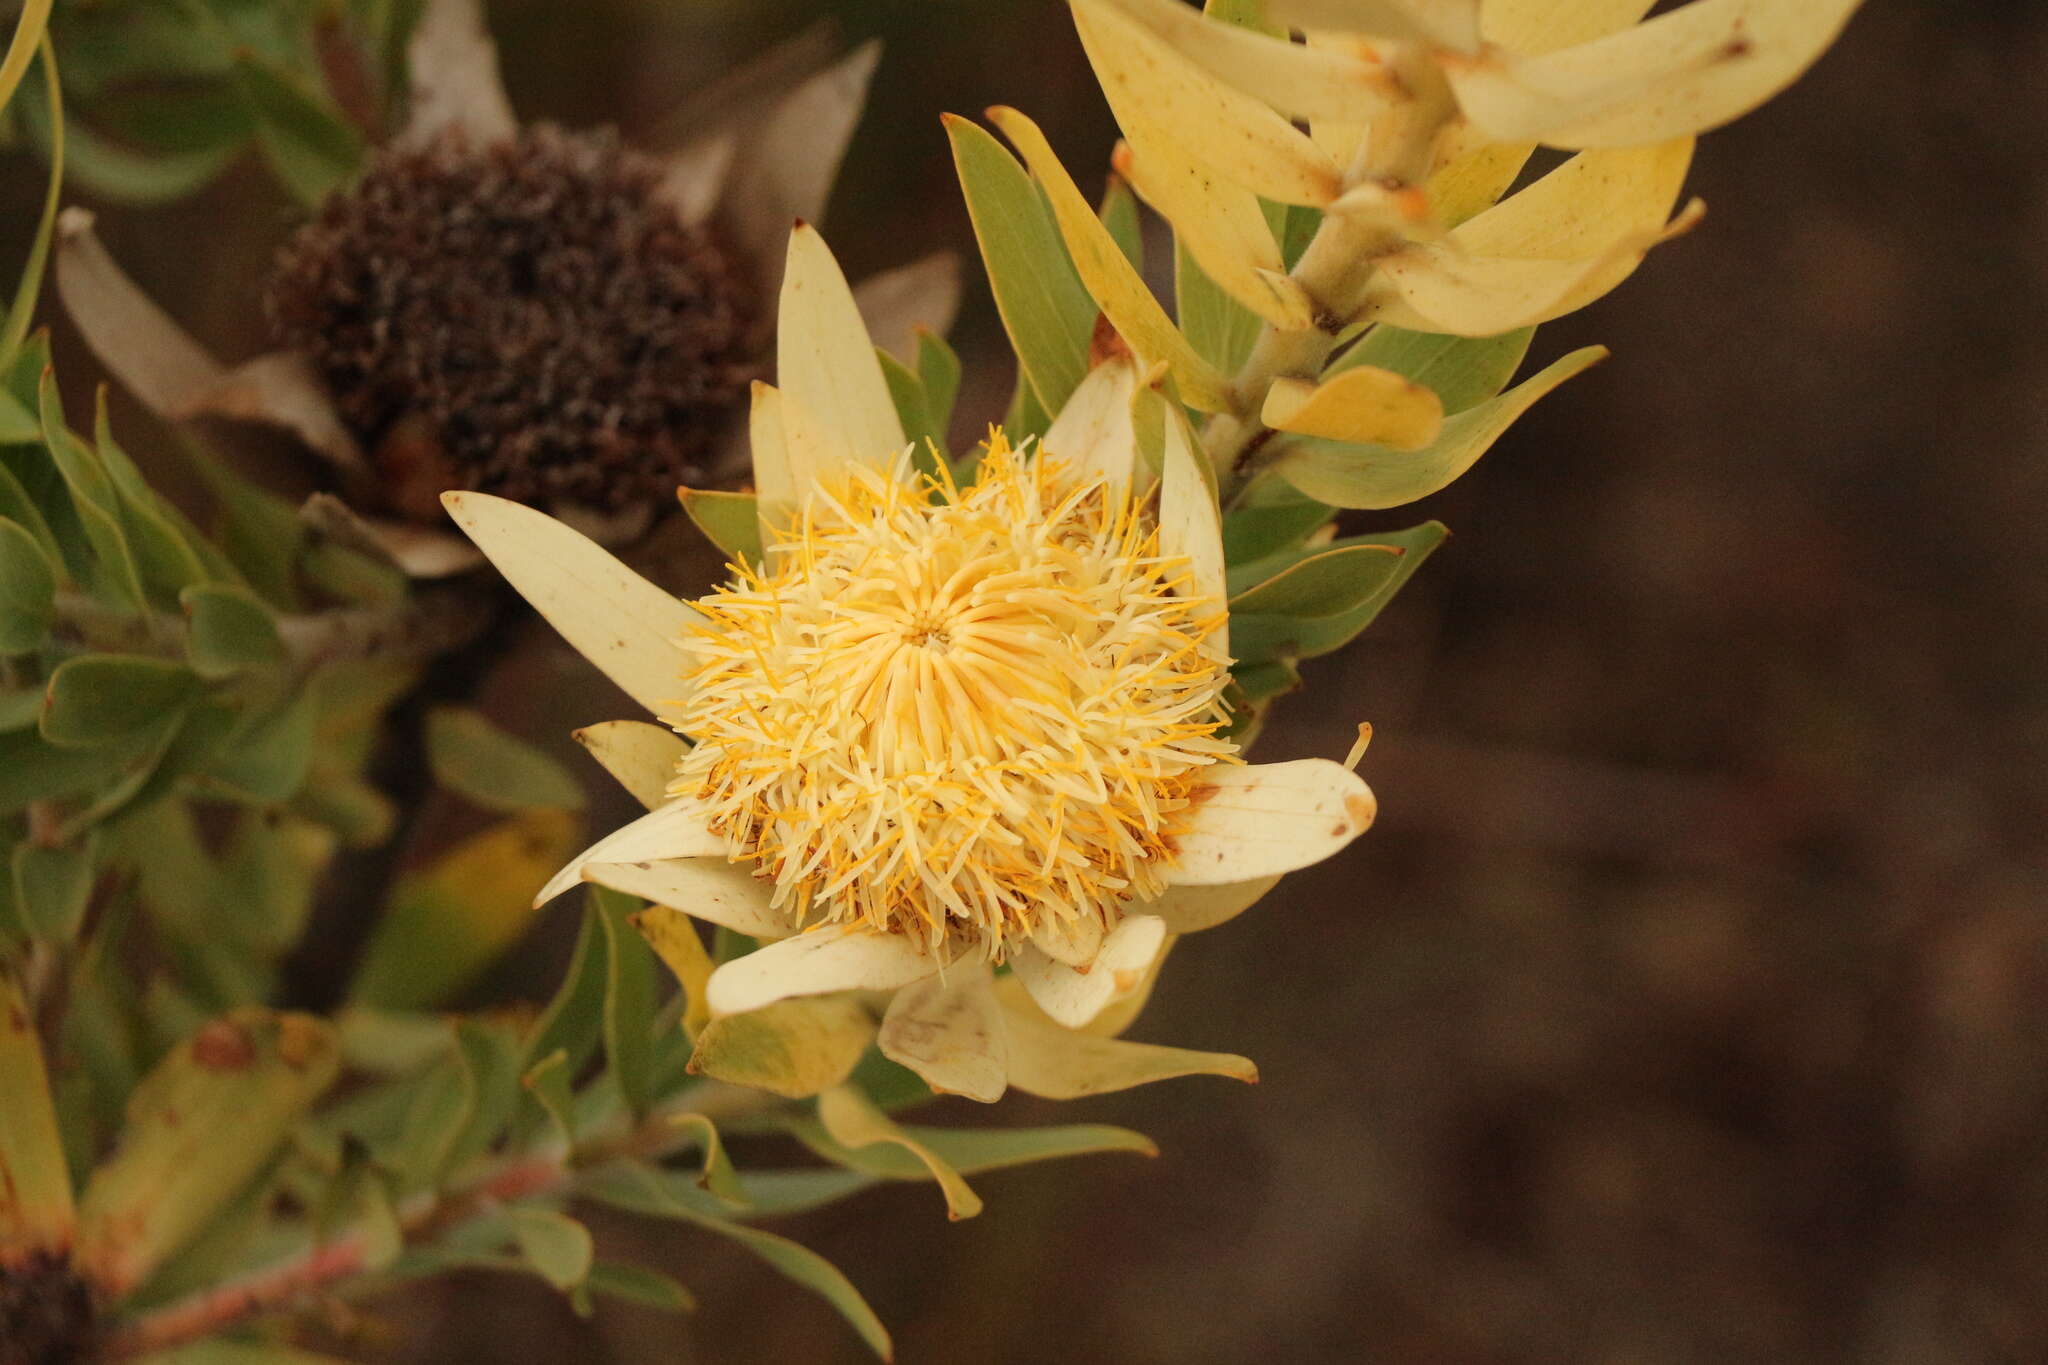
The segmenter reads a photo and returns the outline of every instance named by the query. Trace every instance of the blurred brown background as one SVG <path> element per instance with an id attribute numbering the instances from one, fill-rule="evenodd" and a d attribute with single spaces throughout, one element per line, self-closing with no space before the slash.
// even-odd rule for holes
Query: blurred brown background
<path id="1" fill-rule="evenodd" d="M 1255 1056 L 1263 1085 L 1189 1080 L 1069 1107 L 1006 1100 L 1002 1120 L 1125 1122 L 1160 1140 L 1158 1162 L 1106 1158 L 983 1178 L 986 1214 L 952 1226 L 929 1188 L 877 1190 L 787 1228 L 844 1266 L 892 1326 L 903 1362 L 1871 1362 L 1875 1365 L 2048 1361 L 2048 577 L 2048 178 L 2048 10 L 2032 0 L 1871 0 L 1838 49 L 1786 97 L 1704 141 L 1692 184 L 1712 213 L 1608 300 L 1538 336 L 1539 359 L 1597 339 L 1616 357 L 1542 406 L 1470 476 L 1432 501 L 1361 525 L 1443 518 L 1456 537 L 1350 654 L 1312 669 L 1262 755 L 1341 754 L 1356 718 L 1379 728 L 1365 770 L 1382 798 L 1381 825 L 1342 858 L 1295 878 L 1232 928 L 1183 944 L 1137 1036 Z M 1040 119 L 1077 174 L 1102 165 L 1112 127 L 1055 0 L 497 1 L 491 6 L 521 114 L 641 129 L 729 63 L 825 14 L 889 45 L 827 229 L 855 275 L 943 246 L 972 251 L 936 115 L 1013 102 Z M 383 1346 L 391 1361 L 857 1362 L 863 1350 L 827 1309 L 719 1241 L 605 1223 L 605 1232 L 644 1240 L 705 1302 L 687 1322 L 616 1310 L 586 1325 L 531 1283 L 470 1277 L 413 1296 Z M 109 243 L 174 308 L 235 355 L 254 346 L 248 265 L 288 224 L 281 198 L 252 170 L 175 209 L 113 217 Z M 992 309 L 977 286 L 956 335 L 969 364 L 964 420 L 996 418 L 1010 381 Z M 538 991 L 555 944 L 526 963 Z"/>

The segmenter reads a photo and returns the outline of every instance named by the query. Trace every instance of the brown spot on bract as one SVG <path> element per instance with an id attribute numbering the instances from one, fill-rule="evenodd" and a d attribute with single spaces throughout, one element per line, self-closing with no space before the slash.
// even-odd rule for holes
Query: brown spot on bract
<path id="1" fill-rule="evenodd" d="M 1345 808 L 1355 829 L 1361 832 L 1370 827 L 1376 816 L 1376 800 L 1368 793 L 1355 793 L 1345 798 Z"/>
<path id="2" fill-rule="evenodd" d="M 243 1070 L 254 1061 L 255 1051 L 253 1042 L 241 1027 L 226 1020 L 216 1020 L 206 1025 L 195 1035 L 191 1047 L 191 1056 L 195 1063 L 204 1069 L 216 1071 Z"/>
<path id="3" fill-rule="evenodd" d="M 1089 365 L 1091 369 L 1116 358 L 1130 355 L 1131 351 L 1125 340 L 1106 316 L 1098 313 L 1095 320 L 1089 343 Z"/>

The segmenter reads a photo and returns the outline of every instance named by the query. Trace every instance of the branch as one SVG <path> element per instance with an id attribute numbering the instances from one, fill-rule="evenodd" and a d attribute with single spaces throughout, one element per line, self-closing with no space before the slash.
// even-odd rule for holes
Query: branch
<path id="1" fill-rule="evenodd" d="M 509 1203 L 573 1189 L 582 1170 L 620 1158 L 660 1159 L 695 1145 L 694 1130 L 676 1127 L 675 1118 L 688 1113 L 728 1119 L 780 1104 L 780 1097 L 708 1081 L 691 1088 L 682 1102 L 653 1113 L 637 1125 L 593 1136 L 569 1151 L 504 1158 L 458 1190 L 418 1194 L 401 1212 L 400 1225 L 408 1242 L 425 1243 Z M 200 1340 L 255 1317 L 289 1307 L 297 1300 L 373 1270 L 369 1262 L 372 1236 L 361 1228 L 347 1231 L 276 1264 L 144 1314 L 112 1337 L 104 1350 L 107 1361 L 129 1360 Z"/>

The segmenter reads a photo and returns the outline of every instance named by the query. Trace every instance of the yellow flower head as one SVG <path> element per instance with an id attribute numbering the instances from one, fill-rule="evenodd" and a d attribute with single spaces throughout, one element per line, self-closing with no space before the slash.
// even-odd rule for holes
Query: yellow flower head
<path id="1" fill-rule="evenodd" d="M 801 923 L 852 923 L 923 939 L 936 948 L 963 937 L 997 958 L 1043 925 L 1111 928 L 1123 901 L 1153 899 L 1205 768 L 1233 753 L 1219 696 L 1227 670 L 1205 646 L 1221 605 L 1192 595 L 1188 560 L 1161 553 L 1157 526 L 1139 502 L 1101 478 L 1076 478 L 1052 455 L 1029 461 L 996 434 L 972 486 L 854 464 L 836 487 L 819 489 L 760 571 L 750 570 L 696 605 L 708 620 L 692 633 L 691 695 L 671 719 L 693 741 L 670 791 L 700 800 L 736 858 L 750 859 Z"/>
<path id="2" fill-rule="evenodd" d="M 772 1028 L 814 1062 L 773 1082 L 808 1093 L 842 1078 L 869 1041 L 938 1089 L 992 1101 L 1010 1085 L 1064 1097 L 1197 1072 L 1251 1077 L 1244 1058 L 1118 1042 L 1174 936 L 1216 926 L 1251 905 L 1285 873 L 1334 854 L 1373 821 L 1373 795 L 1347 765 L 1319 759 L 1250 766 L 1223 735 L 1229 640 L 1220 516 L 1204 463 L 1182 417 L 1126 355 L 1095 366 L 1070 395 L 1042 441 L 1016 449 L 994 432 L 972 482 L 919 474 L 853 295 L 820 237 L 801 224 L 792 235 L 780 301 L 777 387 L 755 386 L 751 434 L 763 555 L 709 595 L 688 603 L 652 586 L 572 530 L 527 507 L 472 492 L 447 497 L 457 523 L 570 642 L 664 723 L 616 722 L 584 733 L 593 753 L 651 810 L 575 857 L 540 894 L 543 900 L 585 880 L 643 897 L 764 942 L 703 975 L 699 1060 L 765 1085 L 737 1060 L 746 1028 Z M 1138 411 L 1161 436 L 1154 458 L 1139 457 Z M 879 1022 L 857 995 L 890 993 Z"/>

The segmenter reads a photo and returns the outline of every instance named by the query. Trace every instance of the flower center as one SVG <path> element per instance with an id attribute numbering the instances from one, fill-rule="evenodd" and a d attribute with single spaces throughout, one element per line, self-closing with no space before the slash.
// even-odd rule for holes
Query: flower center
<path id="1" fill-rule="evenodd" d="M 709 623 L 689 643 L 698 664 L 674 725 L 694 740 L 672 789 L 706 801 L 735 858 L 752 860 L 802 922 L 854 922 L 999 956 L 1042 926 L 1085 921 L 1109 928 L 1126 903 L 1153 898 L 1202 769 L 1233 754 L 1220 697 L 1226 666 L 1204 644 L 1219 604 L 1188 596 L 1187 562 L 1162 555 L 1145 509 L 1102 483 L 1067 478 L 1053 459 L 1024 459 L 997 439 L 970 488 L 860 468 L 844 487 L 819 492 L 762 565 L 698 603 Z"/>
<path id="2" fill-rule="evenodd" d="M 614 135 L 570 133 L 541 125 L 508 142 L 478 148 L 451 134 L 419 150 L 381 150 L 352 189 L 332 196 L 281 253 L 266 299 L 277 341 L 311 360 L 376 469 L 375 497 L 400 516 L 439 521 L 438 494 L 449 488 L 476 489 L 523 501 L 621 511 L 672 495 L 677 484 L 702 482 L 702 464 L 752 378 L 748 332 L 757 306 L 740 264 L 705 231 L 685 226 L 658 193 L 663 167 L 622 147 Z"/>

